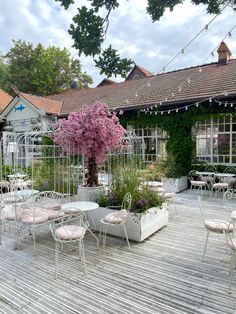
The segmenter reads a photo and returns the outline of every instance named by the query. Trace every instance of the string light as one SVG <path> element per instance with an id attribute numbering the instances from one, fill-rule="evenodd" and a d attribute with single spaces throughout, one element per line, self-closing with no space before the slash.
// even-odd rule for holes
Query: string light
<path id="1" fill-rule="evenodd" d="M 231 33 L 236 27 L 236 25 L 234 25 L 228 33 L 227 31 L 227 35 L 223 38 L 221 42 L 225 40 L 224 39 L 228 36 L 230 36 L 232 35 Z M 221 45 L 219 44 L 204 61 L 205 62 L 212 54 L 213 53 L 214 55 L 214 51 Z M 194 73 L 184 81 L 191 83 L 191 78 L 194 74 Z M 182 86 L 181 87 L 179 83 L 178 84 L 175 88 L 177 87 L 179 91 L 182 91 Z M 198 71 L 201 72 L 202 72 L 203 69 L 201 67 L 204 63 L 198 67 Z M 143 85 L 151 86 L 150 85 L 150 81 L 147 83 Z M 171 94 L 173 98 L 175 95 L 176 94 L 172 92 Z M 228 92 L 225 92 L 224 95 L 227 96 L 228 94 Z M 163 67 L 164 71 L 166 68 L 167 65 Z M 165 100 L 166 102 L 168 99 L 168 97 L 166 97 Z M 151 80 L 157 77 L 155 75 Z M 162 105 L 162 103 L 160 100 L 160 105 Z M 181 85 L 183 84 L 183 80 L 181 83 Z M 212 101 L 208 99 L 210 103 Z M 206 24 L 208 25 L 211 23 Z"/>
<path id="2" fill-rule="evenodd" d="M 209 102 L 210 103 L 212 103 L 212 99 L 210 97 Z"/>
<path id="3" fill-rule="evenodd" d="M 198 102 L 194 105 L 197 107 L 199 107 L 199 103 Z"/>
<path id="4" fill-rule="evenodd" d="M 176 113 L 178 113 L 178 107 L 176 110 Z"/>
<path id="5" fill-rule="evenodd" d="M 188 110 L 188 106 L 187 107 L 186 105 L 185 110 Z"/>
<path id="6" fill-rule="evenodd" d="M 230 106 L 233 107 L 233 103 L 232 102 Z"/>
<path id="7" fill-rule="evenodd" d="M 170 110 L 168 110 L 168 114 L 170 114 Z"/>

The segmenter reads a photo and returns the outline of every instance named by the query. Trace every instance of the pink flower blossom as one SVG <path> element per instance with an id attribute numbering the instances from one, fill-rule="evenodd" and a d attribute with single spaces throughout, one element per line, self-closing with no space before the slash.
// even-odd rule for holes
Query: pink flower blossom
<path id="1" fill-rule="evenodd" d="M 73 113 L 69 114 L 68 118 L 59 120 L 57 124 L 57 129 L 53 136 L 56 143 L 63 147 L 71 153 L 75 155 L 79 154 L 83 154 L 86 160 L 88 160 L 92 157 L 95 157 L 97 165 L 101 165 L 106 158 L 108 152 L 117 148 L 120 144 L 120 142 L 126 131 L 119 122 L 119 120 L 115 113 L 111 113 L 105 103 L 96 102 L 95 105 L 83 107 L 78 113 Z"/>

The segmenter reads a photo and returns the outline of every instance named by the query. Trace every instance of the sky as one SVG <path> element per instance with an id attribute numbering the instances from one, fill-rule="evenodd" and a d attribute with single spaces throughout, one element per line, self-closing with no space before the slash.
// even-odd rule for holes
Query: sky
<path id="1" fill-rule="evenodd" d="M 121 0 L 119 8 L 110 15 L 110 27 L 103 48 L 110 44 L 119 51 L 121 57 L 131 58 L 136 64 L 145 68 L 154 73 L 160 72 L 165 65 L 215 16 L 206 14 L 206 9 L 204 5 L 194 6 L 187 0 L 183 4 L 176 7 L 172 12 L 166 11 L 163 17 L 158 21 L 153 23 L 150 16 L 146 13 L 146 0 Z M 0 52 L 5 55 L 13 45 L 12 40 L 24 40 L 35 45 L 42 43 L 45 47 L 53 45 L 69 49 L 73 57 L 78 58 L 78 53 L 72 46 L 73 42 L 67 30 L 77 10 L 76 3 L 88 5 L 89 1 L 83 0 L 75 0 L 75 4 L 66 10 L 53 0 L 0 0 Z M 166 71 L 204 64 L 203 62 L 236 24 L 236 12 L 228 7 L 216 18 L 212 24 L 198 36 L 188 48 L 166 68 Z M 79 57 L 82 64 L 82 70 L 92 76 L 95 86 L 104 78 L 95 67 L 91 57 L 82 56 Z M 236 27 L 225 40 L 234 57 L 236 57 Z M 217 61 L 217 53 L 207 59 L 207 63 Z M 117 81 L 124 80 L 118 77 Z"/>

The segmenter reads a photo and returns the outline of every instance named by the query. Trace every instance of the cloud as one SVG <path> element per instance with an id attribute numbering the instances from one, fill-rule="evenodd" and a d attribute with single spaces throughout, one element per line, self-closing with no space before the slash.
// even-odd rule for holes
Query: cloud
<path id="1" fill-rule="evenodd" d="M 173 12 L 166 11 L 165 15 L 158 22 L 152 23 L 151 17 L 146 14 L 146 0 L 121 0 L 119 8 L 111 14 L 110 21 L 110 25 L 104 47 L 111 43 L 119 52 L 121 56 L 133 59 L 138 65 L 142 66 L 155 73 L 159 72 L 163 67 L 167 63 L 192 39 L 194 35 L 204 27 L 214 16 L 206 14 L 206 9 L 203 5 L 195 6 L 188 1 L 183 4 L 176 7 Z M 19 5 L 19 0 L 0 1 L 0 27 L 1 31 L 0 52 L 5 53 L 13 46 L 12 39 L 20 39 L 31 42 L 36 45 L 40 42 L 45 46 L 52 45 L 56 45 L 62 48 L 65 47 L 69 49 L 74 57 L 78 57 L 77 51 L 72 47 L 73 42 L 67 31 L 74 15 L 77 13 L 76 5 L 70 7 L 69 10 L 64 10 L 59 3 L 52 0 L 21 0 Z M 230 8 L 228 8 L 210 25 L 208 30 L 203 32 L 186 50 L 184 54 L 179 56 L 166 70 L 169 70 L 201 64 L 203 61 L 220 42 L 231 28 L 234 26 L 236 13 Z M 102 80 L 98 70 L 94 66 L 92 58 L 81 56 L 80 59 L 83 65 L 82 69 L 92 76 L 95 81 L 95 85 Z M 226 43 L 235 55 L 236 49 L 236 28 L 231 38 L 227 38 Z M 81 0 L 76 3 L 83 4 L 89 4 L 86 0 Z M 216 61 L 216 57 L 209 57 L 208 62 Z M 13 11 L 13 7 L 18 9 Z"/>

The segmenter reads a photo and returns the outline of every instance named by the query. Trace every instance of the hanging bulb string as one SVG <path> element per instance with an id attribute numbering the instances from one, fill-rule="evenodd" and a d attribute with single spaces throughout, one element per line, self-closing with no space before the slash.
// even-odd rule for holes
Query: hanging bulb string
<path id="1" fill-rule="evenodd" d="M 167 64 L 165 64 L 161 71 L 160 71 L 156 74 L 159 74 L 163 72 L 167 67 L 168 66 L 177 58 L 182 54 L 183 54 L 188 47 L 201 35 L 201 33 L 209 29 L 209 26 L 229 5 L 231 3 L 227 3 L 220 11 L 220 12 L 213 17 L 196 35 L 178 52 Z"/>
<path id="2" fill-rule="evenodd" d="M 157 74 L 162 74 L 160 73 L 165 72 L 167 66 L 168 66 L 179 56 L 183 54 L 184 54 L 185 50 L 200 36 L 203 31 L 206 31 L 206 27 L 207 25 L 207 30 L 211 24 L 229 5 L 231 3 L 227 3 L 220 11 L 218 14 L 217 14 L 205 25 L 204 26 L 181 50 L 164 65 L 160 71 L 158 71 L 156 75 L 152 75 L 154 76 L 140 88 L 139 91 L 143 89 L 146 86 L 150 86 L 153 79 L 155 79 L 155 78 Z M 136 96 L 137 98 L 138 94 L 136 91 Z"/>
<path id="3" fill-rule="evenodd" d="M 205 63 L 211 56 L 212 51 L 204 60 L 202 64 L 193 69 L 192 74 L 187 77 L 183 80 L 182 79 L 181 83 L 177 82 L 177 83 L 172 89 L 170 92 L 172 97 L 176 94 L 174 92 L 178 91 L 181 92 L 183 88 L 184 84 L 186 84 L 186 82 L 190 84 L 194 76 L 196 75 L 198 69 L 198 72 L 202 72 L 202 67 Z M 221 42 L 225 40 L 227 37 L 231 37 L 232 36 L 232 32 L 236 29 L 236 23 L 227 33 L 213 51 L 215 51 L 219 47 Z M 165 100 L 162 100 L 158 103 L 161 105 L 169 100 L 169 97 L 166 97 Z M 150 107 L 152 107 L 151 105 Z"/>
<path id="4" fill-rule="evenodd" d="M 145 114 L 149 113 L 150 115 L 155 114 L 155 115 L 159 114 L 163 115 L 165 113 L 171 114 L 169 113 L 174 112 L 178 113 L 178 112 L 183 110 L 187 111 L 190 108 L 196 106 L 194 107 L 199 107 L 199 105 L 203 103 L 209 101 L 207 102 L 212 103 L 213 101 L 218 104 L 220 106 L 228 107 L 226 106 L 234 107 L 235 104 L 236 106 L 236 102 L 234 101 L 221 101 L 216 99 L 216 97 L 219 97 L 226 94 L 225 93 L 230 96 L 231 95 L 227 92 L 226 92 L 215 95 L 213 95 L 204 99 L 193 103 L 188 105 L 184 105 L 180 107 L 172 109 L 161 110 L 161 108 L 158 109 L 160 110 L 152 111 L 153 108 L 158 108 L 158 106 L 156 105 L 152 106 L 151 108 L 141 109 L 140 112 L 144 112 Z"/>

